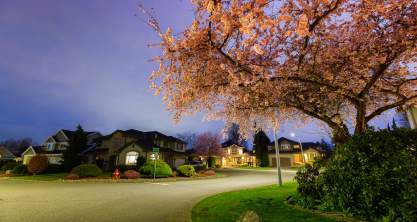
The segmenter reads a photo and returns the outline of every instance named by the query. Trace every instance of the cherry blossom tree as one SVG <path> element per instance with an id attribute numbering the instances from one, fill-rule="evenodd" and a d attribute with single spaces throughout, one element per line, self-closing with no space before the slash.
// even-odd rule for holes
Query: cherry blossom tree
<path id="1" fill-rule="evenodd" d="M 203 133 L 198 135 L 193 147 L 195 153 L 199 155 L 210 157 L 217 156 L 223 156 L 224 154 L 222 146 L 221 148 L 220 139 L 220 135 L 209 132 L 205 132 Z"/>
<path id="2" fill-rule="evenodd" d="M 352 136 L 348 126 L 353 126 L 355 135 L 366 132 L 369 121 L 388 110 L 410 104 L 416 104 L 417 94 L 417 0 L 229 0 L 193 0 L 195 17 L 190 26 L 184 28 L 184 31 L 174 36 L 170 28 L 164 32 L 153 14 L 141 7 L 148 19 L 148 23 L 161 37 L 160 48 L 162 54 L 154 59 L 160 67 L 151 74 L 150 81 L 157 94 L 162 94 L 167 107 L 172 113 L 175 120 L 179 120 L 182 116 L 202 111 L 208 113 L 208 118 L 220 118 L 239 124 L 242 130 L 252 131 L 254 121 L 259 128 L 267 129 L 275 120 L 297 119 L 304 123 L 312 118 L 325 124 L 332 129 L 335 141 L 342 142 Z"/>

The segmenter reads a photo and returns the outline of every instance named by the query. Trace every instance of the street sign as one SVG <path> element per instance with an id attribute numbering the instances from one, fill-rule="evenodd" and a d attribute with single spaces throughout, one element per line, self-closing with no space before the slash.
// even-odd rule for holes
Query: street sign
<path id="1" fill-rule="evenodd" d="M 153 152 L 155 153 L 159 153 L 159 148 L 153 148 Z"/>

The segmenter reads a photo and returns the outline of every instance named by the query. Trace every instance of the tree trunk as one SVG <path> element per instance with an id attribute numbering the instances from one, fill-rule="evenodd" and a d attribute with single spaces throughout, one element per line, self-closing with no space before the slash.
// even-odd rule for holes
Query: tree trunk
<path id="1" fill-rule="evenodd" d="M 365 117 L 366 113 L 366 106 L 363 104 L 361 104 L 356 107 L 357 111 L 356 118 L 356 123 L 355 130 L 354 134 L 357 135 L 363 134 L 365 133 L 367 129 L 367 125 Z"/>
<path id="2" fill-rule="evenodd" d="M 333 129 L 333 140 L 336 145 L 346 143 L 349 139 L 351 137 L 347 128 L 348 127 L 338 127 L 340 128 Z"/>

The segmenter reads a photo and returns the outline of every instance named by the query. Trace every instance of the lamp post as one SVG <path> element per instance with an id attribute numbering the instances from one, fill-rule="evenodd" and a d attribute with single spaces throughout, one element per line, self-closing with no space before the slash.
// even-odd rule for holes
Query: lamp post
<path id="1" fill-rule="evenodd" d="M 300 141 L 299 137 L 296 136 L 295 133 L 291 133 L 291 137 L 295 137 L 298 141 L 301 149 L 302 159 L 304 165 L 305 163 L 305 159 L 302 145 L 301 140 Z"/>
<path id="2" fill-rule="evenodd" d="M 280 156 L 278 144 L 277 133 L 277 122 L 274 127 L 274 135 L 275 147 L 275 151 L 276 161 L 277 169 L 278 185 L 282 187 L 281 165 L 280 167 Z"/>

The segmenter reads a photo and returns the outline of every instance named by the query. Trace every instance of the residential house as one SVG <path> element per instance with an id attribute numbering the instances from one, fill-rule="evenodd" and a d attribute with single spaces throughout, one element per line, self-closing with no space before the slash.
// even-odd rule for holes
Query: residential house
<path id="1" fill-rule="evenodd" d="M 6 148 L 4 147 L 0 147 L 0 161 L 3 160 L 15 160 L 16 156 Z"/>
<path id="2" fill-rule="evenodd" d="M 144 132 L 133 129 L 128 130 L 117 130 L 110 134 L 97 139 L 97 146 L 85 153 L 87 154 L 89 163 L 95 163 L 105 169 L 111 169 L 117 166 L 123 165 L 126 166 L 134 166 L 137 164 L 137 160 L 140 156 L 150 158 L 150 156 L 153 152 L 153 148 L 159 148 L 159 158 L 168 163 L 171 167 L 175 167 L 184 164 L 186 160 L 185 150 L 186 146 L 185 142 L 175 137 L 169 136 L 156 131 Z"/>
<path id="3" fill-rule="evenodd" d="M 28 164 L 31 158 L 36 155 L 44 155 L 47 157 L 50 164 L 61 164 L 64 151 L 69 147 L 69 140 L 74 136 L 75 131 L 60 129 L 58 132 L 50 136 L 45 140 L 41 146 L 30 146 L 21 154 L 23 162 L 23 164 Z M 87 146 L 83 149 L 88 149 L 95 146 L 94 144 L 96 139 L 102 136 L 99 132 L 86 132 L 87 136 Z"/>
<path id="4" fill-rule="evenodd" d="M 222 146 L 224 150 L 224 155 L 221 159 L 221 165 L 225 167 L 232 167 L 246 165 L 253 166 L 256 162 L 256 157 L 244 147 L 237 144 L 227 141 L 222 144 Z"/>
<path id="5" fill-rule="evenodd" d="M 315 158 L 324 156 L 324 152 L 322 149 L 320 144 L 316 143 L 307 142 L 305 143 L 301 143 L 303 151 L 303 153 L 301 149 L 300 143 L 297 142 L 284 137 L 278 138 L 278 144 L 280 156 L 280 165 L 283 167 L 290 167 L 294 166 L 303 165 L 303 161 L 310 163 L 314 162 Z M 275 143 L 273 140 L 268 147 L 269 165 L 276 168 L 276 160 Z M 303 159 L 302 152 L 304 155 L 304 161 Z"/>

